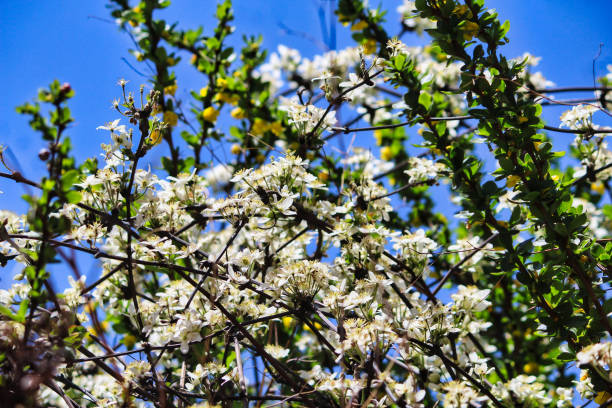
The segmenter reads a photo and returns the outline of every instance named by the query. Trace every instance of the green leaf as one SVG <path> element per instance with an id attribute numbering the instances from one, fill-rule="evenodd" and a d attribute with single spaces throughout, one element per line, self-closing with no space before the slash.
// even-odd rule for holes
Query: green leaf
<path id="1" fill-rule="evenodd" d="M 79 203 L 82 199 L 82 194 L 77 191 L 73 190 L 68 192 L 65 195 L 66 199 L 69 203 L 74 204 Z"/>

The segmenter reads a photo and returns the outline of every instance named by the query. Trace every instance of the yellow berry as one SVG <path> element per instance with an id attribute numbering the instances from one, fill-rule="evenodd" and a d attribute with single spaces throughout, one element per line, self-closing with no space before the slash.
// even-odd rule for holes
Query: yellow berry
<path id="1" fill-rule="evenodd" d="M 208 90 L 208 86 L 204 86 L 206 87 L 201 88 L 199 92 L 200 96 L 203 98 L 205 98 L 207 96 Z"/>
<path id="2" fill-rule="evenodd" d="M 195 65 L 197 61 L 198 57 L 197 54 L 192 54 L 190 59 L 190 63 L 191 65 Z"/>
<path id="3" fill-rule="evenodd" d="M 215 123 L 220 112 L 213 107 L 211 105 L 204 110 L 202 115 L 204 120 L 208 122 Z"/>
<path id="4" fill-rule="evenodd" d="M 328 181 L 329 179 L 329 173 L 326 171 L 321 171 L 318 175 L 319 182 L 320 181 L 324 183 Z"/>
<path id="5" fill-rule="evenodd" d="M 262 154 L 258 154 L 256 157 L 256 162 L 259 164 L 261 164 L 265 162 L 265 156 Z"/>
<path id="6" fill-rule="evenodd" d="M 230 149 L 230 152 L 235 155 L 241 154 L 242 150 L 241 146 L 237 144 L 233 144 Z"/>

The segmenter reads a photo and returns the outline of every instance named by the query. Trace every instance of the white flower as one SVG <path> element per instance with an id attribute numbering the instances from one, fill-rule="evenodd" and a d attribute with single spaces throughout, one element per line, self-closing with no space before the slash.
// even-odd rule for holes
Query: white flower
<path id="1" fill-rule="evenodd" d="M 319 77 L 313 78 L 312 77 L 312 81 L 326 81 L 332 79 L 339 79 L 340 77 L 330 72 L 326 71 L 324 71 Z"/>
<path id="2" fill-rule="evenodd" d="M 429 159 L 425 159 L 414 157 L 410 157 L 409 162 L 410 168 L 403 172 L 409 176 L 409 184 L 417 183 L 429 180 L 430 179 L 434 179 L 438 176 L 439 172 L 444 169 L 444 165 L 440 163 L 435 163 Z"/>
<path id="3" fill-rule="evenodd" d="M 441 388 L 445 391 L 444 400 L 444 407 L 453 408 L 468 408 L 473 404 L 487 399 L 480 396 L 477 391 L 476 391 L 464 382 L 456 380 L 444 384 Z"/>
<path id="4" fill-rule="evenodd" d="M 209 170 L 205 173 L 205 177 L 214 190 L 220 190 L 224 184 L 228 183 L 232 177 L 233 169 L 231 165 L 220 164 L 215 166 Z"/>
<path id="5" fill-rule="evenodd" d="M 125 133 L 126 131 L 126 126 L 124 125 L 118 125 L 120 121 L 120 119 L 116 119 L 116 120 L 107 123 L 103 126 L 99 126 L 95 129 L 98 130 L 107 130 L 111 132 L 112 133 Z"/>
<path id="6" fill-rule="evenodd" d="M 580 366 L 589 365 L 599 366 L 603 367 L 612 365 L 612 342 L 602 342 L 587 346 L 577 353 L 576 357 Z"/>
<path id="7" fill-rule="evenodd" d="M 491 290 L 487 289 L 479 289 L 475 286 L 469 286 L 459 285 L 457 293 L 451 295 L 451 297 L 455 303 L 455 307 L 466 312 L 478 312 L 482 311 L 492 304 L 486 300 Z"/>
<path id="8" fill-rule="evenodd" d="M 289 349 L 284 348 L 281 346 L 272 344 L 268 344 L 266 345 L 265 346 L 265 351 L 273 357 L 273 358 L 278 359 L 282 359 L 288 356 L 289 352 Z"/>
<path id="9" fill-rule="evenodd" d="M 557 387 L 555 391 L 558 399 L 557 402 L 557 408 L 565 408 L 572 407 L 573 405 L 574 389 L 571 388 Z"/>
<path id="10" fill-rule="evenodd" d="M 600 109 L 596 107 L 591 105 L 584 105 L 580 104 L 565 112 L 561 116 L 561 126 L 576 130 L 582 130 L 589 129 L 593 128 L 592 117 L 595 112 Z"/>

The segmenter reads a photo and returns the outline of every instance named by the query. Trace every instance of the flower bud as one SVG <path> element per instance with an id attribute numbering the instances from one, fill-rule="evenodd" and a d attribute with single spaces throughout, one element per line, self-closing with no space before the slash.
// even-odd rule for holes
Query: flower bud
<path id="1" fill-rule="evenodd" d="M 43 148 L 39 151 L 38 156 L 41 161 L 45 161 L 49 158 L 50 154 L 50 153 L 49 149 L 45 148 Z"/>

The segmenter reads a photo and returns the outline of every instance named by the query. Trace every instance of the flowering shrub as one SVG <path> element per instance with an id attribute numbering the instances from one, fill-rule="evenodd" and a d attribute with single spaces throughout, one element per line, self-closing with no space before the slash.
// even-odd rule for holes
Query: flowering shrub
<path id="1" fill-rule="evenodd" d="M 608 114 L 611 73 L 599 81 L 597 101 L 562 102 L 547 95 L 561 91 L 532 68 L 539 60 L 528 54 L 512 60 L 502 54 L 509 27 L 479 0 L 404 0 L 398 8 L 402 34 L 394 38 L 382 28 L 383 12 L 360 0 L 340 0 L 336 15 L 352 31 L 356 46 L 307 59 L 283 45 L 268 56 L 260 48 L 261 38 L 247 37 L 239 53 L 226 45 L 233 17 L 229 0 L 217 5 L 218 25 L 208 37 L 201 28 L 183 30 L 155 17 L 170 1 L 145 0 L 134 6 L 126 0 L 112 0 L 112 15 L 135 39 L 134 57 L 155 67 L 150 88 L 120 81 L 114 113 L 96 135 L 106 139 L 101 158 L 81 162 L 72 157 L 69 138 L 71 86 L 54 81 L 37 99 L 18 108 L 46 143 L 39 156 L 48 170 L 40 181 L 28 179 L 5 162 L 1 176 L 37 189 L 24 216 L 0 211 L 0 264 L 21 266 L 10 289 L 0 291 L 0 395 L 7 406 L 126 407 L 306 406 L 311 407 L 468 407 L 571 407 L 579 398 L 606 405 L 612 394 L 611 300 L 607 293 L 612 272 L 612 206 L 603 202 L 611 196 L 612 154 L 603 138 L 612 131 L 594 123 L 598 115 Z M 176 94 L 181 85 L 173 69 L 185 55 L 207 84 L 182 101 Z M 569 162 L 557 160 L 565 153 L 554 150 L 555 133 L 576 134 Z M 545 125 L 541 117 L 544 106 L 569 104 L 557 127 Z M 100 274 L 86 277 L 78 269 L 74 254 L 96 259 Z M 154 149 L 165 149 L 160 172 L 142 167 L 142 159 Z M 433 206 L 442 193 L 455 205 L 454 216 L 464 221 L 450 221 Z M 348 135 L 373 143 L 353 143 L 342 153 L 329 147 L 330 140 Z M 49 277 L 64 270 L 75 275 L 67 289 L 54 288 Z M 432 36 L 432 43 L 424 48 L 405 45 L 409 34 Z M 408 148 L 407 129 L 417 129 L 417 148 Z M 219 145 L 234 156 L 229 163 L 217 159 Z M 498 162 L 496 170 L 488 172 L 480 159 Z M 229 134 L 220 129 L 221 118 L 231 124 Z M 45 103 L 52 107 L 48 118 L 42 111 Z"/>

